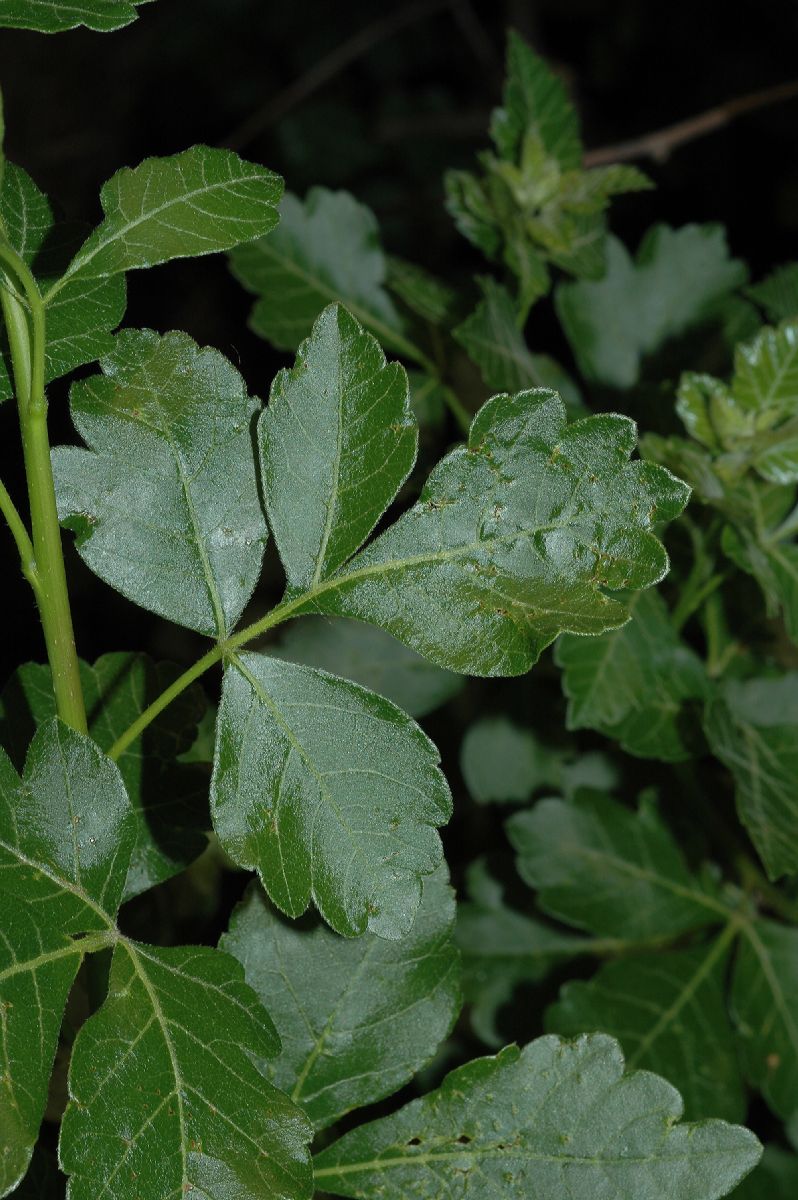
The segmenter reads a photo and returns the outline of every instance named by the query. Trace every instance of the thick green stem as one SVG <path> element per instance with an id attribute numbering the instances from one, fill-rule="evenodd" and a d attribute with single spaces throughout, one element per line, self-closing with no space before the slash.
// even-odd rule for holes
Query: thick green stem
<path id="1" fill-rule="evenodd" d="M 47 404 L 44 387 L 45 311 L 36 282 L 26 265 L 5 241 L 0 240 L 0 263 L 24 292 L 27 307 L 7 283 L 0 290 L 0 300 L 7 329 L 17 397 L 29 498 L 35 575 L 38 585 L 34 589 L 39 609 L 52 676 L 58 714 L 68 724 L 80 732 L 86 732 L 86 719 L 68 595 L 60 528 L 58 520 L 47 427 Z"/>

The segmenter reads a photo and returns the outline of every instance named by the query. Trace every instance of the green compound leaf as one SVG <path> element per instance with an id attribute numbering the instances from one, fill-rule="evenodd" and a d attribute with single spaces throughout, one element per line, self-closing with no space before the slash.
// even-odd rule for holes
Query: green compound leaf
<path id="1" fill-rule="evenodd" d="M 317 921 L 296 925 L 276 912 L 257 887 L 251 887 L 232 917 L 230 930 L 220 945 L 242 962 L 248 982 L 268 1007 L 282 1040 L 282 1053 L 270 1066 L 272 1081 L 302 1107 L 318 1131 L 353 1109 L 374 1102 L 399 1089 L 431 1058 L 451 1028 L 460 1007 L 460 962 L 452 937 L 455 905 L 444 866 L 424 881 L 423 898 L 412 930 L 400 941 L 387 941 L 370 934 L 351 940 L 342 939 Z"/>
<path id="2" fill-rule="evenodd" d="M 769 321 L 774 323 L 792 317 L 798 317 L 798 263 L 791 263 L 780 267 L 758 284 L 749 286 L 745 291 L 747 295 L 763 308 Z"/>
<path id="3" fill-rule="evenodd" d="M 269 647 L 273 655 L 291 662 L 317 667 L 332 674 L 341 676 L 385 697 L 415 718 L 420 718 L 444 704 L 461 690 L 465 682 L 463 677 L 437 667 L 380 629 L 345 619 L 306 617 L 288 627 L 277 647 Z"/>
<path id="4" fill-rule="evenodd" d="M 651 228 L 641 244 L 635 261 L 616 238 L 607 237 L 607 272 L 602 280 L 561 284 L 556 295 L 559 316 L 585 378 L 619 388 L 629 388 L 639 380 L 643 358 L 659 349 L 666 341 L 708 318 L 719 301 L 747 279 L 744 264 L 729 257 L 723 229 L 715 225 L 689 225 L 677 230 L 661 225 Z"/>
<path id="5" fill-rule="evenodd" d="M 743 942 L 737 959 L 732 986 L 732 1013 L 737 1029 L 744 1071 L 749 1082 L 761 1092 L 775 1113 L 787 1120 L 798 1111 L 798 1013 L 794 1002 L 798 987 L 798 930 L 766 919 L 745 925 Z"/>
<path id="6" fill-rule="evenodd" d="M 675 762 L 692 757 L 694 723 L 684 712 L 685 701 L 705 698 L 708 686 L 702 661 L 683 643 L 673 628 L 666 605 L 653 590 L 633 598 L 630 603 L 631 621 L 620 629 L 592 639 L 564 635 L 556 644 L 556 662 L 563 670 L 563 688 L 568 700 L 568 729 L 592 728 L 619 741 L 627 753 Z"/>
<path id="7" fill-rule="evenodd" d="M 277 207 L 284 187 L 279 176 L 260 166 L 242 160 L 231 151 L 199 145 L 171 157 L 147 159 L 134 169 L 125 168 L 115 174 L 101 189 L 101 201 L 105 217 L 77 253 L 64 274 L 43 297 L 49 305 L 63 288 L 77 280 L 94 280 L 184 257 L 220 252 L 269 233 L 279 222 Z"/>
<path id="8" fill-rule="evenodd" d="M 316 318 L 330 302 L 339 301 L 386 346 L 401 351 L 406 350 L 402 321 L 386 289 L 386 261 L 380 245 L 377 221 L 370 209 L 358 203 L 349 193 L 316 188 L 309 191 L 305 203 L 288 193 L 280 205 L 280 225 L 273 236 L 236 249 L 231 256 L 232 272 L 247 289 L 260 297 L 253 309 L 250 321 L 252 329 L 280 349 L 295 350 L 310 333 Z"/>
<path id="9" fill-rule="evenodd" d="M 502 106 L 492 114 L 491 134 L 499 154 L 508 161 L 516 160 L 524 137 L 535 136 L 550 155 L 555 158 L 564 171 L 580 168 L 582 155 L 578 116 L 562 81 L 541 58 L 537 56 L 515 32 L 511 31 L 508 36 L 506 74 Z"/>
<path id="10" fill-rule="evenodd" d="M 418 437 L 417 424 L 410 408 L 408 382 L 403 368 L 397 362 L 387 363 L 378 343 L 344 308 L 332 304 L 321 313 L 308 340 L 300 346 L 294 369 L 278 373 L 272 385 L 269 405 L 257 424 L 263 479 L 270 523 L 291 590 L 310 589 L 341 567 L 360 547 L 405 481 L 415 461 Z"/>
<path id="11" fill-rule="evenodd" d="M 493 391 L 517 392 L 528 388 L 542 386 L 558 391 L 573 415 L 583 408 L 579 390 L 563 368 L 547 355 L 531 353 L 518 326 L 518 315 L 515 303 L 507 290 L 489 276 L 479 280 L 484 297 L 475 310 L 452 334 L 480 369 L 485 384 Z"/>
<path id="12" fill-rule="evenodd" d="M 0 0 L 0 27 L 26 29 L 49 33 L 60 32 L 82 26 L 95 31 L 106 32 L 117 30 L 131 23 L 137 16 L 136 6 L 153 0 Z"/>
<path id="13" fill-rule="evenodd" d="M 637 812 L 630 811 L 609 797 L 596 793 L 583 793 L 571 800 L 544 799 L 527 812 L 514 814 L 505 825 L 517 855 L 518 872 L 528 885 L 539 890 L 538 902 L 544 911 L 566 922 L 597 934 L 629 940 L 673 937 L 684 931 L 725 920 L 729 912 L 713 892 L 691 875 L 679 847 L 651 803 L 642 801 Z"/>
<path id="14" fill-rule="evenodd" d="M 571 1037 L 593 1029 L 618 1037 L 629 1068 L 648 1069 L 667 1078 L 681 1093 L 690 1120 L 716 1116 L 733 1121 L 742 1120 L 747 1108 L 738 1064 L 734 1033 L 729 1020 L 724 993 L 725 969 L 728 963 L 728 942 L 722 936 L 709 944 L 689 950 L 636 956 L 605 964 L 589 982 L 569 982 L 561 989 L 559 1001 L 547 1010 L 545 1025 L 548 1031 Z"/>
<path id="15" fill-rule="evenodd" d="M 762 1146 L 748 1130 L 716 1120 L 691 1125 L 679 1123 L 683 1107 L 678 1093 L 667 1082 L 647 1072 L 625 1073 L 622 1052 L 616 1040 L 595 1034 L 570 1043 L 553 1036 L 542 1037 L 521 1050 L 511 1045 L 494 1058 L 478 1059 L 450 1073 L 439 1090 L 393 1114 L 348 1133 L 315 1158 L 315 1179 L 324 1192 L 367 1200 L 404 1200 L 409 1196 L 430 1200 L 445 1194 L 449 1200 L 479 1195 L 480 1200 L 512 1200 L 525 1195 L 539 1200 L 595 1200 L 605 1196 L 620 1200 L 711 1200 L 725 1195 L 758 1163 Z"/>
<path id="16" fill-rule="evenodd" d="M 70 1101 L 61 1124 L 60 1162 L 71 1176 L 69 1200 L 95 1200 L 104 1195 L 119 1200 L 165 1200 L 195 1193 L 210 1200 L 264 1200 L 308 1200 L 312 1194 L 312 1173 L 306 1148 L 312 1132 L 303 1114 L 265 1079 L 265 1060 L 278 1054 L 280 1042 L 271 1020 L 243 978 L 243 969 L 233 957 L 206 947 L 155 948 L 125 941 L 114 950 L 107 1001 L 82 1027 L 75 1042 L 69 1076 Z"/>
<path id="17" fill-rule="evenodd" d="M 207 705 L 199 684 L 185 690 L 116 760 L 135 814 L 136 837 L 124 892 L 124 900 L 142 892 L 179 872 L 201 853 L 207 843 L 204 832 L 210 825 L 207 804 L 208 774 L 190 764 L 177 763 L 176 758 L 191 747 Z M 106 753 L 120 735 L 180 673 L 172 664 L 155 664 L 144 654 L 122 652 L 103 655 L 92 665 L 80 661 L 79 668 L 91 736 Z M 25 664 L 12 676 L 0 696 L 0 739 L 17 767 L 23 763 L 26 747 L 38 726 L 56 715 L 51 673 L 48 666 Z"/>
<path id="18" fill-rule="evenodd" d="M 740 818 L 748 830 L 771 878 L 798 871 L 798 794 L 796 787 L 798 764 L 798 672 L 789 672 L 778 678 L 730 682 L 706 708 L 705 731 L 712 751 L 731 771 L 735 779 L 737 807 Z"/>
<path id="19" fill-rule="evenodd" d="M 89 739 L 53 719 L 41 727 L 31 744 L 22 781 L 4 752 L 0 752 L 0 961 L 0 1058 L 5 1066 L 0 1081 L 0 1195 L 7 1195 L 26 1172 L 44 1110 L 61 1022 L 69 992 L 87 944 L 79 935 L 109 931 L 121 899 L 135 833 L 130 806 L 119 772 Z"/>
<path id="20" fill-rule="evenodd" d="M 111 332 L 123 318 L 126 302 L 126 287 L 124 277 L 73 281 L 58 293 L 46 313 L 45 379 L 49 382 L 86 363 L 94 361 L 114 347 Z M 6 162 L 0 193 L 0 212 L 10 244 L 33 270 L 43 292 L 60 273 L 84 232 L 70 226 L 55 224 L 47 198 L 23 169 Z M 11 366 L 5 331 L 0 346 L 0 399 L 8 399 L 13 393 Z"/>
<path id="21" fill-rule="evenodd" d="M 60 521 L 77 531 L 80 556 L 100 577 L 136 603 L 168 619 L 211 636 L 226 637 L 248 601 L 259 576 L 267 529 L 261 505 L 252 444 L 252 423 L 259 406 L 232 365 L 216 350 L 198 347 L 186 334 L 129 330 L 117 336 L 113 352 L 102 363 L 103 373 L 73 387 L 72 416 L 89 449 L 62 447 L 53 452 Z"/>
<path id="22" fill-rule="evenodd" d="M 511 675 L 525 673 L 561 630 L 593 634 L 622 625 L 628 617 L 624 603 L 607 595 L 603 589 L 646 588 L 663 577 L 668 565 L 664 549 L 652 531 L 652 522 L 670 520 L 682 510 L 688 495 L 687 487 L 662 468 L 628 459 L 635 443 L 635 426 L 626 418 L 612 415 L 592 416 L 567 426 L 563 404 L 556 394 L 543 390 L 492 398 L 472 422 L 468 445 L 454 449 L 433 471 L 416 505 L 296 609 L 355 617 L 382 627 L 442 667 L 476 675 Z"/>
<path id="23" fill-rule="evenodd" d="M 368 929 L 382 937 L 400 938 L 410 929 L 421 897 L 421 877 L 434 871 L 443 855 L 436 828 L 447 821 L 452 807 L 448 787 L 438 767 L 438 752 L 416 724 L 388 701 L 356 685 L 317 670 L 249 653 L 231 657 L 226 671 L 217 727 L 217 742 L 211 794 L 214 825 L 224 848 L 238 864 L 258 870 L 269 896 L 288 916 L 300 916 L 312 898 L 323 917 L 337 932 L 353 937 Z"/>

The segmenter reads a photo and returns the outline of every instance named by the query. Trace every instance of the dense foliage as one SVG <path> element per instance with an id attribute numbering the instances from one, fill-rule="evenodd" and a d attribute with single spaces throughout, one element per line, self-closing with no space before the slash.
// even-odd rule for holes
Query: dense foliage
<path id="1" fill-rule="evenodd" d="M 29 504 L 24 516 L 1 483 L 0 506 L 40 614 L 48 662 L 21 665 L 0 695 L 0 1196 L 130 1200 L 346 1197 L 618 1200 L 787 1200 L 798 1181 L 798 265 L 753 283 L 717 225 L 654 226 L 633 251 L 608 232 L 613 196 L 651 187 L 642 171 L 623 163 L 586 169 L 578 116 L 562 81 L 517 34 L 509 33 L 504 96 L 476 165 L 446 175 L 446 207 L 482 263 L 470 293 L 384 250 L 374 213 L 346 191 L 284 192 L 281 177 L 229 150 L 200 145 L 119 170 L 101 189 L 102 221 L 93 231 L 62 220 L 24 167 L 0 159 L 0 389 L 18 408 Z M 182 332 L 123 327 L 128 273 L 177 259 L 221 252 L 252 301 L 251 328 L 285 357 L 263 400 L 251 394 L 237 364 Z M 87 569 L 133 604 L 205 639 L 204 653 L 186 667 L 125 648 L 85 663 L 75 650 L 61 527 Z M 125 0 L 0 0 L 0 26 L 54 33 L 78 26 L 109 32 L 148 14 Z M 456 816 L 485 847 L 451 883 L 440 837 L 454 807 L 437 748 L 418 722 L 445 710 L 468 798 Z M 478 713 L 460 703 L 465 677 L 522 677 L 533 703 Z M 49 448 L 46 386 L 69 375 L 75 444 Z M 571 366 L 533 344 L 534 315 L 558 319 Z"/>

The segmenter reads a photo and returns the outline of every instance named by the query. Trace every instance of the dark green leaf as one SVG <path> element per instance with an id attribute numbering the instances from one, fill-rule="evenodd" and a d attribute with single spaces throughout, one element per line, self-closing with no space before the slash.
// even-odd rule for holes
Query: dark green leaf
<path id="1" fill-rule="evenodd" d="M 798 930 L 765 919 L 745 925 L 743 941 L 736 965 L 732 987 L 732 1013 L 738 1032 L 744 1070 L 748 1079 L 763 1095 L 774 1112 L 786 1119 L 798 1112 L 798 1013 L 795 1002 L 798 991 Z"/>
<path id="2" fill-rule="evenodd" d="M 551 69 L 514 31 L 508 34 L 506 77 L 502 107 L 495 111 L 492 118 L 491 132 L 498 151 L 505 160 L 516 161 L 524 138 L 534 134 L 548 153 L 555 158 L 564 170 L 578 169 L 581 164 L 582 152 L 577 113 L 569 99 L 563 82 Z"/>
<path id="3" fill-rule="evenodd" d="M 791 672 L 777 678 L 729 682 L 706 709 L 705 729 L 712 751 L 734 773 L 738 812 L 749 833 L 772 879 L 798 870 L 798 672 Z"/>
<path id="4" fill-rule="evenodd" d="M 387 262 L 387 287 L 415 315 L 433 325 L 447 326 L 458 304 L 458 295 L 453 289 L 418 265 L 395 257 L 390 257 Z"/>
<path id="5" fill-rule="evenodd" d="M 137 16 L 136 6 L 153 0 L 0 0 L 0 27 L 29 29 L 47 33 L 58 32 L 84 26 L 95 31 L 106 32 L 116 30 L 131 23 Z"/>
<path id="6" fill-rule="evenodd" d="M 424 881 L 423 898 L 411 932 L 399 941 L 387 941 L 370 934 L 347 941 L 318 923 L 292 924 L 275 911 L 257 887 L 252 887 L 232 918 L 230 930 L 220 944 L 243 963 L 248 982 L 269 1008 L 282 1041 L 283 1051 L 271 1066 L 271 1079 L 306 1111 L 318 1131 L 353 1109 L 376 1101 L 400 1088 L 431 1058 L 451 1028 L 461 1005 L 459 956 L 452 939 L 455 906 L 444 866 Z"/>
<path id="7" fill-rule="evenodd" d="M 798 263 L 790 263 L 779 268 L 761 282 L 746 289 L 746 294 L 763 308 L 769 321 L 774 323 L 790 317 L 798 317 Z"/>
<path id="8" fill-rule="evenodd" d="M 460 691 L 465 683 L 463 677 L 437 667 L 380 629 L 345 619 L 307 617 L 288 627 L 277 648 L 270 647 L 271 654 L 288 661 L 316 667 L 351 680 L 385 697 L 415 718 L 419 718 L 439 707 Z"/>
<path id="9" fill-rule="evenodd" d="M 742 263 L 729 257 L 723 229 L 715 225 L 689 225 L 677 230 L 661 225 L 649 230 L 634 261 L 617 238 L 607 238 L 607 272 L 601 281 L 562 284 L 557 291 L 558 312 L 583 374 L 589 379 L 620 388 L 629 388 L 639 380 L 643 358 L 661 347 L 669 339 L 708 318 L 721 298 L 745 281 L 746 271 Z"/>
<path id="10" fill-rule="evenodd" d="M 231 256 L 233 273 L 246 288 L 260 297 L 252 312 L 251 325 L 255 331 L 281 349 L 295 350 L 310 333 L 316 318 L 331 301 L 339 301 L 387 347 L 403 349 L 402 320 L 385 288 L 386 261 L 379 243 L 378 225 L 372 212 L 347 193 L 315 188 L 309 192 L 304 204 L 296 197 L 287 193 L 280 206 L 280 225 L 273 236 L 236 249 Z"/>
<path id="11" fill-rule="evenodd" d="M 545 912 L 596 934 L 630 940 L 667 937 L 727 918 L 728 912 L 722 902 L 689 872 L 681 851 L 651 802 L 643 801 L 634 813 L 610 798 L 597 793 L 583 793 L 571 800 L 544 799 L 527 812 L 514 814 L 505 825 L 518 856 L 518 871 L 529 886 L 539 890 L 538 902 Z"/>
<path id="12" fill-rule="evenodd" d="M 724 996 L 724 979 L 728 958 L 728 941 L 721 937 L 706 945 L 688 950 L 636 956 L 605 964 L 589 982 L 569 982 L 561 989 L 559 1001 L 546 1012 L 546 1029 L 569 1037 L 595 1030 L 618 1037 L 629 1068 L 648 1069 L 667 1078 L 681 1093 L 689 1119 L 717 1116 L 733 1121 L 743 1119 L 746 1108 L 735 1043 Z"/>
<path id="13" fill-rule="evenodd" d="M 644 757 L 652 757 L 675 762 L 691 757 L 694 723 L 685 715 L 684 702 L 705 697 L 708 687 L 703 664 L 674 631 L 665 602 L 652 590 L 633 598 L 630 603 L 631 621 L 620 629 L 594 639 L 565 635 L 556 643 L 556 661 L 563 670 L 563 688 L 569 702 L 567 719 L 568 729 L 592 728 L 619 741 L 627 752 Z"/>
<path id="14" fill-rule="evenodd" d="M 523 674 L 561 630 L 594 634 L 622 625 L 628 617 L 625 605 L 603 589 L 644 588 L 661 579 L 667 568 L 667 555 L 652 531 L 652 523 L 672 519 L 685 506 L 687 487 L 659 467 L 627 460 L 636 440 L 634 424 L 620 415 L 595 416 L 567 425 L 563 405 L 557 395 L 543 390 L 493 398 L 474 418 L 467 447 L 457 447 L 433 471 L 417 504 L 340 572 L 310 594 L 301 609 L 354 617 L 378 624 L 441 666 L 473 675 Z"/>
<path id="15" fill-rule="evenodd" d="M 252 423 L 258 407 L 235 368 L 216 350 L 199 348 L 186 334 L 128 330 L 117 336 L 113 352 L 102 362 L 103 372 L 72 388 L 72 418 L 90 449 L 58 448 L 53 455 L 60 519 L 77 531 L 80 556 L 98 575 L 133 601 L 173 621 L 212 636 L 225 637 L 239 617 L 258 579 L 267 532 L 259 495 L 252 441 Z"/>
<path id="16" fill-rule="evenodd" d="M 258 430 L 264 489 L 272 529 L 291 590 L 310 589 L 340 568 L 359 548 L 407 478 L 416 458 L 417 426 L 410 407 L 406 374 L 398 362 L 387 363 L 379 345 L 344 308 L 332 304 L 318 317 L 310 337 L 300 346 L 294 369 L 278 373 L 272 385 L 269 405 L 259 419 Z"/>
<path id="17" fill-rule="evenodd" d="M 217 747 L 211 795 L 214 824 L 225 850 L 241 865 L 257 869 L 272 900 L 291 917 L 302 914 L 312 898 L 325 920 L 342 935 L 354 936 L 368 929 L 382 937 L 401 938 L 412 924 L 421 897 L 421 877 L 436 869 L 442 853 L 436 827 L 449 820 L 451 801 L 434 746 L 407 715 L 375 693 L 323 672 L 250 653 L 232 657 L 227 668 L 217 727 Z"/>
<path id="18" fill-rule="evenodd" d="M 719 1121 L 683 1125 L 680 1095 L 665 1081 L 647 1072 L 626 1073 L 619 1043 L 600 1034 L 569 1043 L 552 1036 L 538 1039 L 523 1050 L 510 1046 L 494 1058 L 479 1059 L 449 1074 L 439 1090 L 390 1116 L 353 1130 L 315 1158 L 317 1184 L 329 1193 L 366 1199 L 403 1200 L 409 1196 L 430 1200 L 443 1194 L 452 1200 L 478 1195 L 481 1200 L 513 1200 L 524 1195 L 540 1200 L 596 1200 L 603 1195 L 618 1200 L 711 1200 L 726 1195 L 759 1160 L 762 1146 L 748 1130 Z"/>
<path id="19" fill-rule="evenodd" d="M 210 1200 L 310 1200 L 313 1178 L 306 1148 L 312 1131 L 303 1114 L 265 1079 L 265 1060 L 279 1053 L 280 1041 L 267 1013 L 244 980 L 242 966 L 230 956 L 206 947 L 155 948 L 125 941 L 115 948 L 107 1001 L 82 1027 L 74 1044 L 69 1080 L 70 1100 L 61 1125 L 60 1162 L 71 1177 L 70 1200 L 96 1200 L 104 1192 L 118 1200 L 165 1200 L 195 1193 Z"/>

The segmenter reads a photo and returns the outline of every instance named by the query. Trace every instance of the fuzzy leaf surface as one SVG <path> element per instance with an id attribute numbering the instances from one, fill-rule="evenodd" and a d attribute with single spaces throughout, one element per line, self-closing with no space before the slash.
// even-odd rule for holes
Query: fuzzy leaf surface
<path id="1" fill-rule="evenodd" d="M 99 576 L 136 603 L 168 619 L 211 636 L 227 637 L 247 602 L 259 577 L 267 530 L 260 499 L 252 443 L 252 423 L 259 406 L 232 365 L 216 350 L 198 347 L 186 334 L 130 330 L 117 336 L 113 352 L 102 362 L 102 372 L 72 389 L 72 419 L 89 448 L 61 447 L 52 454 L 61 521 L 78 532 L 77 546 L 83 560 Z"/>
<path id="2" fill-rule="evenodd" d="M 721 1121 L 681 1124 L 682 1104 L 678 1092 L 662 1079 L 647 1072 L 624 1072 L 624 1059 L 616 1040 L 597 1034 L 566 1043 L 554 1036 L 541 1037 L 521 1050 L 511 1045 L 494 1058 L 478 1059 L 450 1073 L 439 1090 L 387 1117 L 348 1133 L 316 1157 L 316 1181 L 325 1192 L 362 1199 L 401 1200 L 410 1195 L 428 1200 L 445 1195 L 451 1200 L 479 1194 L 481 1200 L 510 1200 L 523 1195 L 542 1200 L 593 1200 L 605 1196 L 625 1200 L 714 1200 L 727 1194 L 758 1162 L 762 1147 L 750 1131 Z"/>
<path id="3" fill-rule="evenodd" d="M 679 847 L 652 804 L 644 801 L 634 813 L 606 795 L 584 792 L 569 800 L 543 799 L 530 810 L 514 814 L 505 825 L 517 855 L 518 871 L 527 884 L 539 890 L 538 901 L 544 911 L 576 927 L 587 929 L 597 935 L 633 940 L 670 936 L 724 919 L 729 912 L 716 895 L 691 875 Z"/>
<path id="4" fill-rule="evenodd" d="M 685 506 L 688 488 L 664 469 L 628 458 L 635 445 L 635 426 L 626 418 L 612 415 L 594 416 L 567 425 L 563 403 L 555 393 L 543 390 L 493 397 L 473 419 L 468 446 L 457 447 L 434 469 L 415 506 L 298 606 L 298 610 L 350 616 L 376 624 L 444 668 L 477 675 L 510 675 L 525 673 L 561 630 L 595 634 L 625 623 L 627 608 L 603 589 L 646 588 L 663 577 L 668 565 L 665 551 L 652 530 L 652 522 L 672 519 Z"/>
<path id="5" fill-rule="evenodd" d="M 48 33 L 60 32 L 82 26 L 95 31 L 111 32 L 129 24 L 137 18 L 137 6 L 153 0 L 0 0 L 0 27 L 25 29 Z"/>
<path id="6" fill-rule="evenodd" d="M 251 653 L 233 656 L 226 670 L 219 715 L 211 797 L 214 825 L 225 849 L 238 864 L 257 870 L 270 897 L 288 916 L 300 916 L 312 898 L 323 917 L 339 934 L 361 935 L 367 928 L 383 937 L 400 938 L 410 929 L 421 897 L 421 877 L 432 873 L 441 861 L 442 850 L 436 828 L 450 818 L 451 800 L 434 745 L 409 717 L 384 698 L 324 672 Z"/>
<path id="7" fill-rule="evenodd" d="M 789 672 L 778 678 L 765 678 L 730 682 L 706 708 L 705 729 L 712 751 L 731 771 L 735 779 L 737 807 L 740 818 L 748 830 L 771 878 L 798 871 L 798 793 L 796 786 L 798 757 L 798 672 Z"/>
<path id="8" fill-rule="evenodd" d="M 279 1053 L 279 1039 L 267 1013 L 244 979 L 241 965 L 229 955 L 207 947 L 151 947 L 124 940 L 114 951 L 106 1002 L 82 1027 L 75 1041 L 69 1076 L 70 1099 L 61 1126 L 60 1162 L 70 1175 L 70 1199 L 167 1200 L 195 1192 L 208 1200 L 260 1200 L 308 1200 L 312 1194 L 312 1174 L 307 1151 L 311 1130 L 303 1114 L 265 1079 L 265 1061 Z"/>
<path id="9" fill-rule="evenodd" d="M 630 602 L 631 620 L 623 627 L 593 639 L 565 635 L 558 641 L 555 653 L 557 664 L 563 669 L 562 684 L 568 703 L 567 725 L 569 729 L 591 728 L 617 740 L 631 754 L 676 762 L 691 757 L 693 746 L 683 708 L 686 701 L 704 698 L 708 686 L 702 662 L 674 631 L 665 602 L 654 590 L 632 598 Z"/>
<path id="10" fill-rule="evenodd" d="M 351 1109 L 375 1102 L 403 1086 L 434 1054 L 453 1024 L 460 1007 L 460 961 L 452 936 L 455 915 L 454 898 L 444 866 L 424 881 L 422 901 L 411 931 L 399 941 L 389 941 L 368 933 L 357 939 L 342 939 L 318 921 L 291 922 L 274 910 L 259 888 L 252 886 L 232 917 L 230 931 L 222 938 L 222 947 L 242 961 L 247 979 L 271 1013 L 282 1041 L 283 1051 L 271 1066 L 271 1080 L 303 1108 L 317 1130 L 332 1124 Z"/>
<path id="11" fill-rule="evenodd" d="M 410 408 L 408 382 L 403 368 L 397 362 L 387 363 L 378 343 L 342 306 L 330 305 L 320 315 L 309 338 L 300 346 L 295 367 L 275 376 L 268 406 L 259 418 L 258 433 L 263 480 L 270 522 L 291 590 L 310 589 L 341 567 L 359 548 L 403 484 L 415 461 L 418 437 L 416 421 Z"/>
<path id="12" fill-rule="evenodd" d="M 122 894 L 135 832 L 128 798 L 118 770 L 90 740 L 53 719 L 41 727 L 31 743 L 22 780 L 4 752 L 0 752 L 0 912 L 3 935 L 0 941 L 0 1053 L 5 1068 L 0 1081 L 0 1196 L 12 1191 L 27 1169 L 42 1117 L 65 1004 L 83 954 L 79 935 L 111 929 Z"/>
<path id="13" fill-rule="evenodd" d="M 273 236 L 237 248 L 231 255 L 232 272 L 248 290 L 259 296 L 250 317 L 251 328 L 281 350 L 296 350 L 309 333 L 320 312 L 332 302 L 339 301 L 388 348 L 400 349 L 404 346 L 403 323 L 386 288 L 386 260 L 379 242 L 378 224 L 372 212 L 348 193 L 314 187 L 303 202 L 293 194 L 286 194 L 280 206 L 280 225 Z"/>

